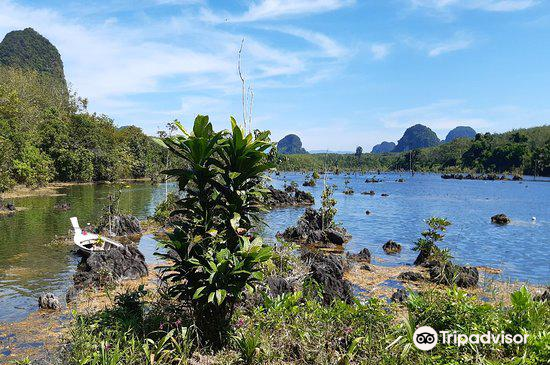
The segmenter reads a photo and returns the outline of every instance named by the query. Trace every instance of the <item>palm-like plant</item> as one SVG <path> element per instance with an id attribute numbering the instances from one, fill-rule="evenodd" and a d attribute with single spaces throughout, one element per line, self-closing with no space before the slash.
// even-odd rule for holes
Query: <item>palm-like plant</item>
<path id="1" fill-rule="evenodd" d="M 224 334 L 228 327 L 234 307 L 245 289 L 253 290 L 255 283 L 261 279 L 260 264 L 271 258 L 271 248 L 262 244 L 261 239 L 249 232 L 262 210 L 265 191 L 261 186 L 261 179 L 264 172 L 273 166 L 267 162 L 267 151 L 272 145 L 269 139 L 269 132 L 246 134 L 231 117 L 231 131 L 215 132 L 207 116 L 198 116 L 195 120 L 193 131 L 189 134 L 180 124 L 176 123 L 183 135 L 162 139 L 163 143 L 175 154 L 185 161 L 185 167 L 164 172 L 177 178 L 183 198 L 178 202 L 178 209 L 171 213 L 179 217 L 175 230 L 165 243 L 168 253 L 162 255 L 170 264 L 162 268 L 171 295 L 190 304 L 198 327 L 204 339 L 214 346 L 221 346 L 226 338 Z"/>

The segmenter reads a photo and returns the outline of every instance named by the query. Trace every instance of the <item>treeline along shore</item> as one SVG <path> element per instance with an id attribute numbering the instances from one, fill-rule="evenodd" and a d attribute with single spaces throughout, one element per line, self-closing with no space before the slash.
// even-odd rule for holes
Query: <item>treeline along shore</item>
<path id="1" fill-rule="evenodd" d="M 407 152 L 338 154 L 334 153 L 296 154 L 289 154 L 279 155 L 278 164 L 278 169 L 288 171 L 379 171 L 410 171 L 449 173 L 493 174 L 545 176 L 550 176 L 550 126 L 544 126 L 515 130 L 501 134 L 479 133 L 473 139 L 459 138 L 436 146 L 416 149 Z"/>

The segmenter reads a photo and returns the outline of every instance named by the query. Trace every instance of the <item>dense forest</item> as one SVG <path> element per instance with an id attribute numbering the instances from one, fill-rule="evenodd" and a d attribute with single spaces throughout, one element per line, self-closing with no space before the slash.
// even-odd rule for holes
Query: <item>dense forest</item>
<path id="1" fill-rule="evenodd" d="M 477 134 L 473 140 L 465 138 L 458 138 L 451 142 L 401 153 L 367 154 L 360 155 L 352 154 L 343 155 L 337 154 L 284 155 L 279 157 L 278 168 L 282 170 L 355 170 L 359 171 L 388 170 L 407 170 L 411 168 L 416 171 L 455 172 L 500 173 L 522 174 L 550 176 L 550 125 L 525 129 L 520 129 L 500 134 Z"/>
<path id="2" fill-rule="evenodd" d="M 32 29 L 10 33 L 0 45 L 0 193 L 18 183 L 33 187 L 43 185 L 51 181 L 112 181 L 125 178 L 157 177 L 162 168 L 166 152 L 138 128 L 133 126 L 117 128 L 111 119 L 106 116 L 89 113 L 87 109 L 87 100 L 80 98 L 67 90 L 58 53 L 54 46 Z M 43 66 L 49 63 L 56 65 L 53 71 Z M 17 59 L 26 59 L 24 63 L 17 67 Z"/>

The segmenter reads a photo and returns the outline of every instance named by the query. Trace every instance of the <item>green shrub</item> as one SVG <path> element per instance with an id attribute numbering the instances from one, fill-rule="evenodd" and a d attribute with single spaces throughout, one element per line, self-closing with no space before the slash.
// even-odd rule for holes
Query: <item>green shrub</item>
<path id="1" fill-rule="evenodd" d="M 174 176 L 178 180 L 182 198 L 178 203 L 178 208 L 175 212 L 179 217 L 174 233 L 169 235 L 170 240 L 164 243 L 172 254 L 160 255 L 174 263 L 164 268 L 164 279 L 169 285 L 168 292 L 172 297 L 190 304 L 203 340 L 215 347 L 220 347 L 227 339 L 226 335 L 235 306 L 243 294 L 243 289 L 253 290 L 253 285 L 263 277 L 259 266 L 271 257 L 271 248 L 263 245 L 260 238 L 252 236 L 250 230 L 259 218 L 258 213 L 264 209 L 263 200 L 266 193 L 261 184 L 261 175 L 272 166 L 267 161 L 267 151 L 272 145 L 269 139 L 269 132 L 245 134 L 233 118 L 231 131 L 215 132 L 207 116 L 197 116 L 191 134 L 176 122 L 184 136 L 169 137 L 162 140 L 174 154 L 185 161 L 185 167 L 166 171 L 168 175 Z"/>

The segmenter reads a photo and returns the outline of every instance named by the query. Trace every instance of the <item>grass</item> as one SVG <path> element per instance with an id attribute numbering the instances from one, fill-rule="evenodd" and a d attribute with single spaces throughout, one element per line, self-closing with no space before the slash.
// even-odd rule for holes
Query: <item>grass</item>
<path id="1" fill-rule="evenodd" d="M 215 352 L 200 343 L 188 309 L 172 299 L 165 299 L 162 287 L 147 293 L 141 288 L 136 291 L 120 294 L 112 299 L 112 307 L 89 315 L 75 314 L 75 320 L 67 339 L 68 346 L 64 352 L 63 362 L 69 364 L 328 364 L 516 364 L 546 364 L 550 358 L 550 303 L 535 301 L 525 287 L 513 293 L 509 305 L 483 301 L 465 291 L 453 287 L 410 294 L 408 301 L 400 305 L 388 303 L 385 299 L 372 298 L 362 303 L 358 301 L 351 304 L 337 302 L 325 307 L 306 286 L 299 286 L 296 292 L 274 297 L 269 296 L 265 287 L 249 297 L 238 307 L 231 323 L 230 340 L 224 348 Z M 529 334 L 527 345 L 499 344 L 495 345 L 471 344 L 461 347 L 439 344 L 433 350 L 426 352 L 416 349 L 412 342 L 414 329 L 426 324 L 437 330 L 457 331 L 466 334 L 490 332 L 494 333 Z M 303 279 L 306 272 L 298 258 L 292 253 L 296 246 L 284 245 L 277 247 L 272 260 L 263 266 L 266 274 Z"/>

